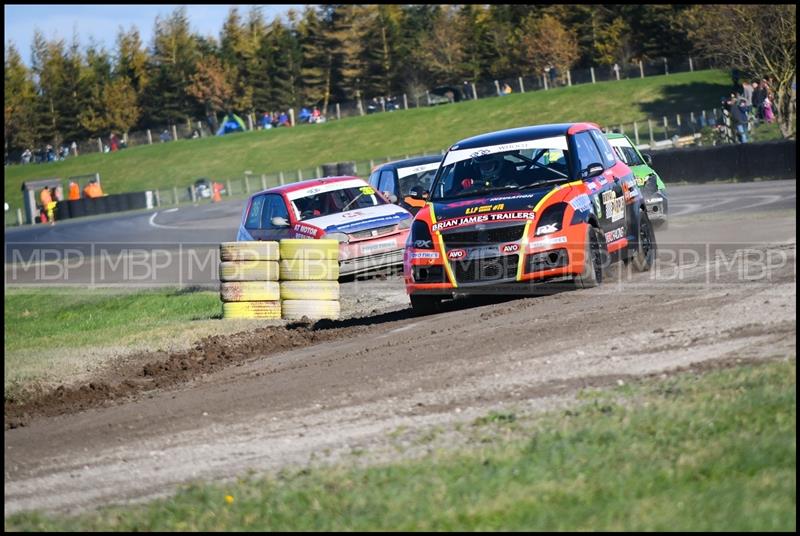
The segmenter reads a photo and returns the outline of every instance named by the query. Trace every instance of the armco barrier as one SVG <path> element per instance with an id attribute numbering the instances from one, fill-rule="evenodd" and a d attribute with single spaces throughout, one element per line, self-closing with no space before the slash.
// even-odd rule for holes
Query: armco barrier
<path id="1" fill-rule="evenodd" d="M 662 150 L 651 152 L 652 166 L 665 182 L 700 182 L 731 179 L 750 180 L 758 178 L 789 179 L 796 179 L 796 140 L 782 140 L 778 141 Z"/>

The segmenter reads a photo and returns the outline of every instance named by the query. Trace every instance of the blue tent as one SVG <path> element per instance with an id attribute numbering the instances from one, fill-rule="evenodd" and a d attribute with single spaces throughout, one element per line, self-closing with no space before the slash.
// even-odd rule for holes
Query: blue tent
<path id="1" fill-rule="evenodd" d="M 244 132 L 246 129 L 244 123 L 240 117 L 233 113 L 229 113 L 224 119 L 216 135 L 222 135 L 234 132 Z"/>

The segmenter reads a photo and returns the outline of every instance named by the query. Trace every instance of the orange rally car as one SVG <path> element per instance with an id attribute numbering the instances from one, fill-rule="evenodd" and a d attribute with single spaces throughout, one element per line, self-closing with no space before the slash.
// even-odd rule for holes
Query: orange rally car
<path id="1" fill-rule="evenodd" d="M 414 312 L 424 314 L 437 311 L 442 299 L 472 293 L 507 294 L 529 289 L 534 281 L 571 280 L 579 287 L 594 287 L 602 281 L 604 270 L 610 262 L 629 261 L 640 271 L 650 270 L 656 254 L 655 236 L 631 168 L 619 160 L 598 126 L 590 122 L 526 127 L 489 133 L 457 142 L 447 151 L 437 172 L 427 204 L 416 214 L 404 250 L 404 279 Z"/>

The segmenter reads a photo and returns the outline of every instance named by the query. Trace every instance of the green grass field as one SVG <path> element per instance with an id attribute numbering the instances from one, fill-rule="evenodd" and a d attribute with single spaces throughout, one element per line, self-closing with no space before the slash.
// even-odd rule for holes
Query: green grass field
<path id="1" fill-rule="evenodd" d="M 137 350 L 154 350 L 182 344 L 187 346 L 204 336 L 227 330 L 239 330 L 252 325 L 254 321 L 218 321 L 221 310 L 219 293 L 211 291 L 185 292 L 174 290 L 130 290 L 59 288 L 34 289 L 6 288 L 4 303 L 4 392 L 26 387 L 32 382 L 67 382 L 90 370 L 102 366 L 107 359 Z"/>
<path id="2" fill-rule="evenodd" d="M 455 449 L 451 439 L 423 458 L 408 462 L 354 469 L 345 466 L 287 471 L 270 478 L 244 477 L 228 485 L 195 484 L 184 489 L 176 496 L 137 506 L 108 508 L 74 517 L 47 516 L 39 513 L 17 514 L 4 519 L 7 531 L 581 531 L 796 531 L 796 364 L 793 360 L 727 369 L 699 375 L 690 373 L 611 390 L 583 393 L 582 402 L 571 409 L 536 417 L 510 412 L 494 412 L 461 427 L 465 440 Z"/>
<path id="3" fill-rule="evenodd" d="M 685 114 L 719 106 L 719 98 L 729 90 L 730 76 L 722 71 L 711 70 L 575 86 L 441 106 L 343 119 L 322 124 L 244 133 L 219 137 L 134 147 L 115 153 L 87 155 L 65 161 L 38 165 L 5 167 L 5 199 L 14 208 L 21 206 L 20 188 L 23 181 L 51 177 L 66 177 L 99 172 L 105 193 L 186 187 L 199 177 L 239 180 L 248 169 L 257 175 L 302 169 L 304 178 L 312 177 L 316 167 L 328 162 L 347 161 L 365 162 L 390 156 L 439 152 L 462 138 L 496 130 L 536 124 L 578 121 L 591 121 L 610 126 L 666 115 Z M 362 177 L 369 172 L 362 164 L 358 171 Z M 296 173 L 286 178 L 294 181 Z"/>

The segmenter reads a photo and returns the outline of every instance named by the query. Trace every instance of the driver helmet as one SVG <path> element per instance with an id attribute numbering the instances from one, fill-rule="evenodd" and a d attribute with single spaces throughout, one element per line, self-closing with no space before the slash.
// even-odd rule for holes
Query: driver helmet
<path id="1" fill-rule="evenodd" d="M 502 155 L 485 155 L 475 158 L 481 175 L 482 180 L 492 180 L 499 177 L 503 159 Z"/>

